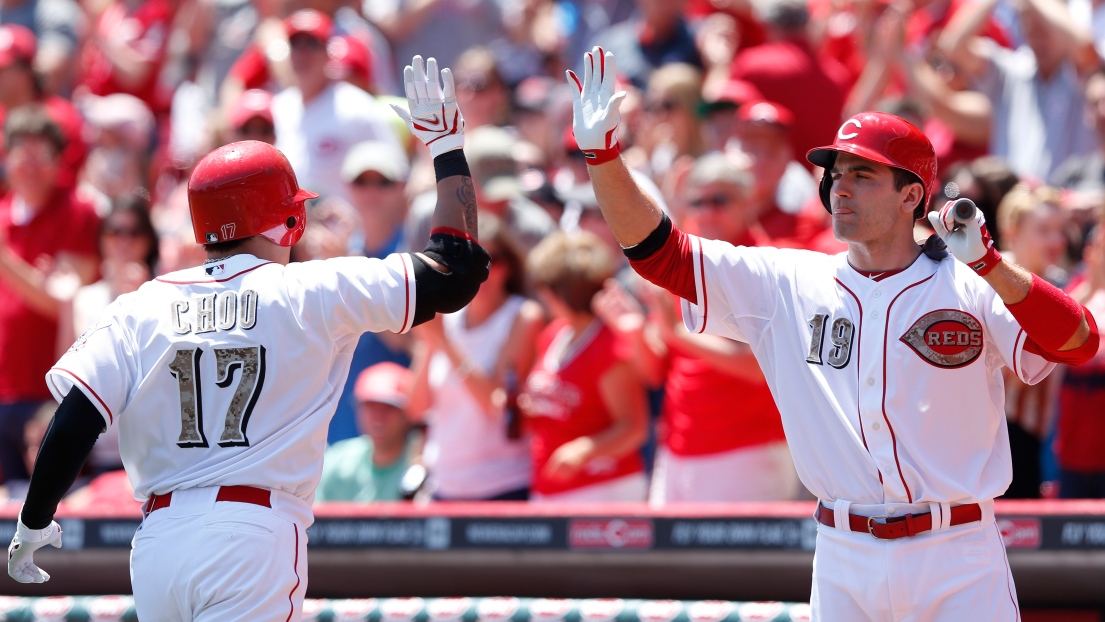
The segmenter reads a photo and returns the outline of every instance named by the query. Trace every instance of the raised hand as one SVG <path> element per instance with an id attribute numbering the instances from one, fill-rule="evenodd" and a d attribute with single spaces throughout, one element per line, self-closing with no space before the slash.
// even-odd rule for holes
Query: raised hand
<path id="1" fill-rule="evenodd" d="M 398 104 L 391 104 L 392 108 L 406 123 L 411 132 L 430 148 L 431 156 L 436 157 L 449 151 L 461 149 L 464 143 L 464 120 L 456 101 L 454 78 L 449 68 L 439 70 L 436 59 L 431 57 L 424 64 L 421 56 L 416 55 L 404 70 L 404 85 L 409 111 Z"/>
<path id="2" fill-rule="evenodd" d="M 587 159 L 588 164 L 596 165 L 615 159 L 619 153 L 617 130 L 620 120 L 620 105 L 626 95 L 624 91 L 615 92 L 616 70 L 613 54 L 597 46 L 585 54 L 584 73 L 582 82 L 570 69 L 566 72 L 569 83 L 576 87 L 579 96 L 573 103 L 573 129 L 577 143 Z"/>

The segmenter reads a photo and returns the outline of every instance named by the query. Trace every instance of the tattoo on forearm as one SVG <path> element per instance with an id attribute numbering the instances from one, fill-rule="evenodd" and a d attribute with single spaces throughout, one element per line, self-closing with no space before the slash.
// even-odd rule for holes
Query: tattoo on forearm
<path id="1" fill-rule="evenodd" d="M 474 235 L 477 230 L 477 205 L 473 183 L 471 177 L 465 176 L 461 176 L 461 185 L 456 191 L 456 197 L 463 207 L 463 215 L 465 226 L 467 232 Z"/>

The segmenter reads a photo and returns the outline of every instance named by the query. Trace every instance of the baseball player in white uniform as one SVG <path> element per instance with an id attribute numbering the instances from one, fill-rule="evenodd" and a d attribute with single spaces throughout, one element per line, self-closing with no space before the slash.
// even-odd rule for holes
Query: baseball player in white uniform
<path id="1" fill-rule="evenodd" d="M 404 73 L 410 111 L 398 110 L 415 134 L 430 147 L 438 179 L 438 204 L 430 243 L 422 253 L 393 254 L 381 260 L 356 257 L 289 264 L 290 247 L 301 237 L 305 223 L 304 201 L 317 195 L 300 188 L 285 156 L 267 144 L 248 140 L 218 148 L 200 161 L 189 180 L 189 201 L 197 242 L 204 244 L 210 259 L 203 265 L 162 276 L 119 298 L 58 362 L 46 378 L 60 405 L 42 445 L 15 536 L 9 549 L 8 573 L 19 582 L 44 582 L 50 575 L 33 564 L 33 551 L 46 545 L 61 546 L 61 531 L 52 516 L 96 439 L 106 426 L 119 425 L 122 460 L 146 516 L 132 543 L 131 573 L 137 613 L 143 622 L 191 620 L 299 620 L 306 586 L 306 529 L 313 520 L 311 504 L 320 475 L 328 424 L 343 389 L 356 341 L 365 330 L 403 332 L 441 312 L 454 312 L 469 302 L 488 273 L 490 258 L 475 241 L 477 222 L 473 187 L 462 150 L 464 122 L 457 107 L 450 70 L 438 71 L 435 60 L 416 57 Z"/>
<path id="2" fill-rule="evenodd" d="M 834 257 L 803 250 L 739 247 L 682 233 L 636 185 L 618 154 L 616 133 L 622 93 L 614 93 L 614 57 L 598 48 L 586 55 L 583 81 L 568 73 L 581 94 L 574 108 L 574 132 L 586 157 L 603 214 L 639 274 L 680 296 L 687 330 L 716 334 L 751 344 L 777 402 L 801 482 L 820 499 L 812 601 L 813 619 L 834 621 L 1019 620 L 1016 594 L 993 513 L 993 501 L 1011 482 L 1011 462 L 1004 418 L 1001 366 L 1009 367 L 1026 383 L 1040 382 L 1058 362 L 1078 364 L 1096 353 L 1099 339 L 1092 317 L 1069 297 L 1001 257 L 990 242 L 981 213 L 971 204 L 950 204 L 929 217 L 939 236 L 922 246 L 914 240 L 913 227 L 937 188 L 936 162 L 932 146 L 920 131 L 900 118 L 881 113 L 861 113 L 845 121 L 831 146 L 811 150 L 807 159 L 827 171 L 820 187 L 822 202 L 831 213 L 835 236 L 848 243 L 848 251 Z"/>

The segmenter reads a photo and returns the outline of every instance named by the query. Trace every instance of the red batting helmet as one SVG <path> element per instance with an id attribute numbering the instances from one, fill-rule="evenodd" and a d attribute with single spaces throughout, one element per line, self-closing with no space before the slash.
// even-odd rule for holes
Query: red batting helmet
<path id="1" fill-rule="evenodd" d="M 918 219 L 927 209 L 928 202 L 938 189 L 937 162 L 933 146 L 921 130 L 897 116 L 879 112 L 862 112 L 851 117 L 842 124 L 832 145 L 813 149 L 808 152 L 806 157 L 811 163 L 826 169 L 826 179 L 838 152 L 849 153 L 869 160 L 912 173 L 918 177 L 924 187 L 924 195 L 918 209 Z M 831 182 L 822 184 L 821 201 L 830 212 L 828 185 L 831 189 Z"/>
<path id="2" fill-rule="evenodd" d="M 292 246 L 301 238 L 306 220 L 304 201 L 319 196 L 312 192 L 299 188 L 294 171 L 285 156 L 273 146 L 259 141 L 242 141 L 220 147 L 202 158 L 193 171 L 188 181 L 188 197 L 196 242 L 202 244 L 218 243 L 260 235 L 281 246 Z"/>

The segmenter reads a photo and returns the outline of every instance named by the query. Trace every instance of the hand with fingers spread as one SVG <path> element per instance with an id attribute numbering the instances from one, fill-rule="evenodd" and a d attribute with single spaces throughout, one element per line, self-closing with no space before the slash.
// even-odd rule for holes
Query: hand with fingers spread
<path id="1" fill-rule="evenodd" d="M 985 224 L 985 218 L 981 210 L 975 207 L 973 216 L 965 219 L 956 215 L 955 205 L 958 201 L 948 201 L 941 210 L 930 212 L 927 217 L 935 231 L 945 243 L 949 252 L 957 259 L 966 264 L 982 277 L 987 274 L 1003 259 L 996 248 Z"/>
<path id="2" fill-rule="evenodd" d="M 48 545 L 58 548 L 62 546 L 60 525 L 56 522 L 52 522 L 44 529 L 33 529 L 26 527 L 20 519 L 17 524 L 17 529 L 9 548 L 8 573 L 12 578 L 21 583 L 42 583 L 50 580 L 50 575 L 34 564 L 33 552 Z"/>
<path id="3" fill-rule="evenodd" d="M 396 113 L 405 121 L 410 131 L 429 147 L 432 156 L 436 157 L 449 151 L 463 148 L 464 139 L 464 120 L 456 101 L 454 79 L 449 68 L 438 70 L 436 58 L 429 58 L 424 64 L 421 56 L 416 55 L 404 70 L 404 85 L 409 111 L 398 105 L 390 104 Z"/>
<path id="4" fill-rule="evenodd" d="M 592 51 L 585 54 L 584 73 L 582 82 L 570 69 L 566 72 L 570 84 L 576 87 L 580 97 L 573 102 L 573 129 L 576 140 L 589 165 L 597 165 L 617 158 L 620 151 L 616 134 L 620 119 L 620 105 L 626 95 L 624 91 L 615 92 L 616 70 L 613 54 L 596 46 Z"/>

